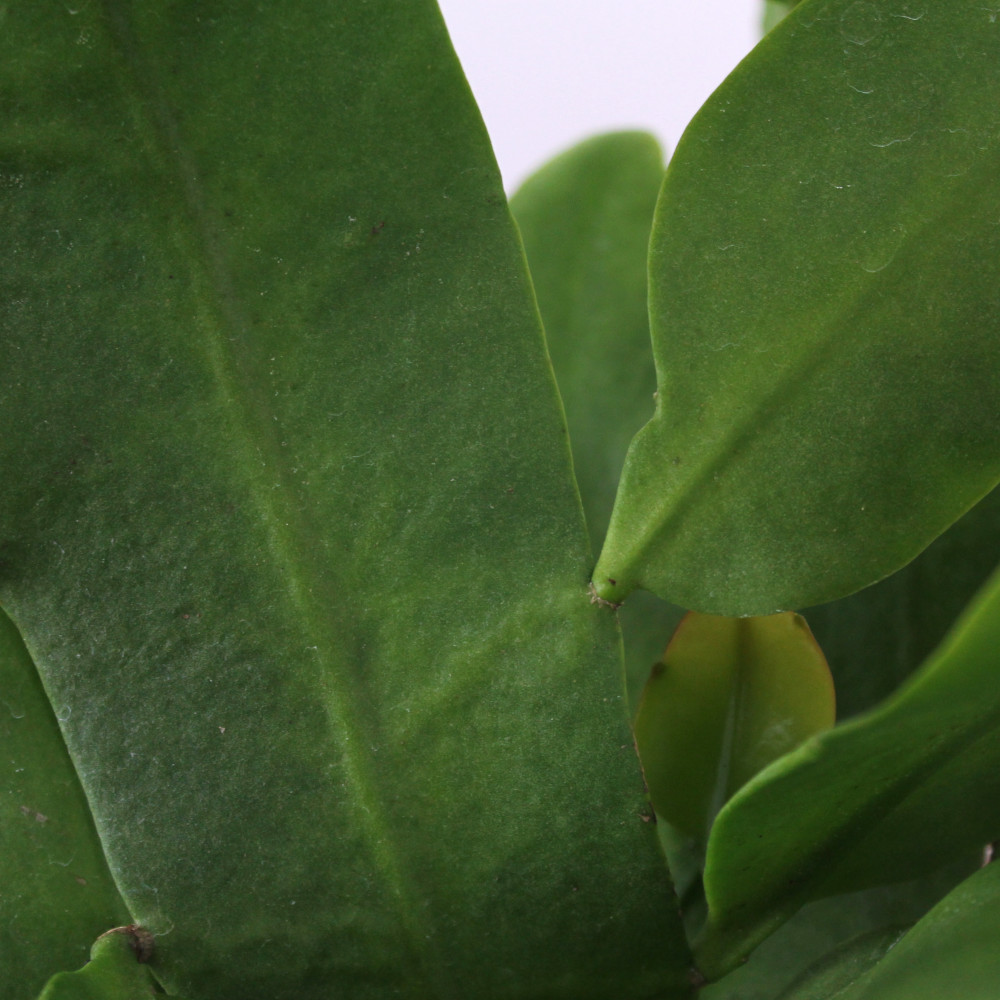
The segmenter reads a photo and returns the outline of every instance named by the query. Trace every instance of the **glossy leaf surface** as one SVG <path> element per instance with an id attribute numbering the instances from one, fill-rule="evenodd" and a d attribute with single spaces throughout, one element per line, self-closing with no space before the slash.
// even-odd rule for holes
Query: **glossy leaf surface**
<path id="1" fill-rule="evenodd" d="M 601 597 L 618 602 L 639 585 L 686 607 L 723 614 L 759 614 L 832 600 L 875 582 L 905 564 L 989 490 L 1000 476 L 1000 302 L 994 292 L 1000 279 L 1000 77 L 1000 23 L 975 0 L 929 5 L 806 0 L 766 37 L 702 109 L 678 145 L 662 189 L 651 244 L 651 318 L 659 384 L 659 409 L 631 446 L 607 541 L 593 577 Z"/>
<path id="2" fill-rule="evenodd" d="M 109 873 L 84 795 L 33 662 L 10 619 L 0 612 L 0 831 L 0 997 L 33 997 L 48 977 L 59 970 L 73 968 L 85 962 L 91 942 L 104 931 L 127 920 L 127 912 Z"/>
<path id="3" fill-rule="evenodd" d="M 648 323 L 647 263 L 650 228 L 663 173 L 662 152 L 653 137 L 642 133 L 615 133 L 590 139 L 561 154 L 528 179 L 510 201 L 521 232 L 556 377 L 569 425 L 574 464 L 595 555 L 603 542 L 629 442 L 651 415 L 656 381 Z M 653 663 L 661 654 L 684 612 L 655 598 L 638 596 L 620 609 L 630 694 L 635 704 Z"/>
<path id="4" fill-rule="evenodd" d="M 588 554 L 563 424 L 515 231 L 484 131 L 433 3 L 420 0 L 280 5 L 138 1 L 111 5 L 28 4 L 8 8 L 3 33 L 5 216 L 0 464 L 0 595 L 28 639 L 90 800 L 108 859 L 133 918 L 159 935 L 154 967 L 169 989 L 198 999 L 422 996 L 595 997 L 685 993 L 686 954 L 654 831 L 642 821 L 643 787 L 622 703 L 619 644 L 612 615 L 587 600 Z"/>
<path id="5" fill-rule="evenodd" d="M 928 663 L 880 708 L 816 738 L 761 773 L 729 802 L 716 819 L 709 842 L 705 879 L 711 918 L 698 950 L 700 966 L 714 975 L 736 962 L 808 899 L 919 876 L 1000 837 L 1000 691 L 996 682 L 1000 629 L 1000 576 L 995 576 Z"/>
<path id="6" fill-rule="evenodd" d="M 691 612 L 684 618 L 645 687 L 634 725 L 636 740 L 655 813 L 689 836 L 704 840 L 717 812 L 732 795 L 760 770 L 813 735 L 831 727 L 835 718 L 834 692 L 827 664 L 803 617 L 790 613 L 762 618 L 733 619 Z"/>

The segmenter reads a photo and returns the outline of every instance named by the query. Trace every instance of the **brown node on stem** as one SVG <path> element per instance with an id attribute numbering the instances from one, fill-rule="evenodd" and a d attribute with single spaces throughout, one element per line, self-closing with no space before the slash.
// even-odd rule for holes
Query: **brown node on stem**
<path id="1" fill-rule="evenodd" d="M 588 585 L 588 590 L 590 597 L 590 603 L 616 610 L 621 607 L 621 602 L 617 603 L 601 598 L 597 592 L 594 583 L 591 581 Z"/>
<path id="2" fill-rule="evenodd" d="M 152 957 L 154 950 L 155 942 L 154 935 L 147 929 L 135 924 L 131 924 L 110 929 L 100 936 L 99 940 L 110 935 L 118 934 L 125 935 L 131 948 L 135 954 L 139 963 L 147 963 Z"/>

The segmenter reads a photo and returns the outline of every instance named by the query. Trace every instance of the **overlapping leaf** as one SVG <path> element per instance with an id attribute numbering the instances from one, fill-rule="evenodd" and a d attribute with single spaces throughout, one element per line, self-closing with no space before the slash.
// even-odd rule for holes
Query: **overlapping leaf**
<path id="1" fill-rule="evenodd" d="M 946 869 L 909 882 L 818 900 L 805 906 L 752 953 L 749 960 L 717 982 L 705 987 L 698 1000 L 785 1000 L 806 983 L 847 986 L 878 961 L 912 924 L 918 921 L 955 886 L 979 867 L 982 855 L 978 853 Z"/>
<path id="2" fill-rule="evenodd" d="M 813 735 L 833 726 L 835 715 L 834 689 L 825 659 L 802 617 L 791 613 L 759 618 L 728 618 L 691 612 L 684 618 L 645 687 L 634 724 L 637 745 L 650 796 L 658 817 L 668 821 L 688 836 L 704 842 L 716 813 L 731 796 L 760 770 Z"/>
<path id="3" fill-rule="evenodd" d="M 874 582 L 905 564 L 992 487 L 1000 476 L 1000 307 L 995 291 L 1000 275 L 1000 76 L 1000 22 L 976 0 L 937 5 L 849 0 L 805 0 L 767 37 L 706 104 L 687 131 L 671 162 L 658 206 L 651 246 L 651 316 L 659 385 L 658 413 L 634 440 L 595 581 L 600 596 L 617 602 L 639 585 L 687 607 L 723 614 L 763 613 L 831 600 Z"/>
<path id="4" fill-rule="evenodd" d="M 0 967 L 0 997 L 34 997 L 48 976 L 62 969 L 71 969 L 85 962 L 90 944 L 104 930 L 127 921 L 127 912 L 108 871 L 85 798 L 35 667 L 11 620 L 0 611 L 0 739 L 2 774 L 0 785 Z"/>
<path id="5" fill-rule="evenodd" d="M 917 877 L 964 855 L 1000 835 L 1000 689 L 996 682 L 1000 641 L 1000 576 L 995 576 L 929 662 L 887 702 L 874 711 L 814 739 L 762 772 L 729 802 L 716 819 L 709 843 L 704 881 L 711 914 L 698 949 L 699 964 L 711 976 L 731 967 L 807 899 Z"/>
<path id="6" fill-rule="evenodd" d="M 1000 916 L 1000 866 L 991 864 L 956 888 L 900 940 L 885 957 L 850 988 L 843 992 L 820 994 L 808 987 L 788 995 L 787 1000 L 824 1000 L 835 995 L 840 1000 L 939 1000 L 943 997 L 961 997 L 965 1000 L 994 1000 L 1000 980 L 1000 949 L 996 947 Z"/>
<path id="7" fill-rule="evenodd" d="M 574 465 L 594 550 L 598 550 L 604 538 L 629 442 L 652 414 L 656 381 L 649 335 L 646 276 L 649 235 L 664 168 L 662 154 L 654 137 L 644 133 L 614 133 L 587 140 L 555 158 L 530 177 L 511 199 L 511 208 L 520 229 L 571 437 Z"/>
<path id="8" fill-rule="evenodd" d="M 560 155 L 527 180 L 510 201 L 521 232 L 556 377 L 569 425 L 575 469 L 595 554 L 603 542 L 629 441 L 651 415 L 656 381 L 649 332 L 646 271 L 650 228 L 663 173 L 662 154 L 654 137 L 641 133 L 615 133 L 588 140 Z M 638 596 L 620 610 L 630 693 L 633 705 L 683 612 L 648 595 Z"/>
<path id="9" fill-rule="evenodd" d="M 994 490 L 906 567 L 884 581 L 839 601 L 805 610 L 804 614 L 827 659 L 836 682 L 838 717 L 843 720 L 873 706 L 886 697 L 930 655 L 996 567 L 1000 556 L 1000 491 Z"/>
<path id="10" fill-rule="evenodd" d="M 110 864 L 133 918 L 159 933 L 155 970 L 170 989 L 197 998 L 452 997 L 684 995 L 686 955 L 626 724 L 612 617 L 587 601 L 588 558 L 563 425 L 513 227 L 484 131 L 430 0 L 274 5 L 136 0 L 127 4 L 18 4 L 6 10 L 2 45 L 4 246 L 0 466 L 0 596 L 26 634 L 90 801 Z"/>

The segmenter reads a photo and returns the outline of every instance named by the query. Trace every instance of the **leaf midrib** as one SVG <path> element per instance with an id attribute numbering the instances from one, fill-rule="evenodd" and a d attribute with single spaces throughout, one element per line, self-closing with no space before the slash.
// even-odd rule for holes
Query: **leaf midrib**
<path id="1" fill-rule="evenodd" d="M 675 531 L 703 487 L 726 468 L 732 458 L 741 454 L 744 446 L 777 418 L 788 403 L 814 388 L 814 373 L 831 362 L 830 348 L 836 334 L 846 325 L 849 332 L 837 341 L 840 353 L 848 353 L 860 340 L 864 331 L 859 323 L 836 324 L 828 318 L 837 315 L 855 317 L 864 313 L 867 303 L 880 293 L 882 269 L 860 285 L 858 292 L 839 307 L 834 304 L 826 311 L 827 320 L 821 324 L 827 334 L 800 354 L 796 362 L 788 364 L 769 390 L 752 405 L 743 409 L 743 421 L 726 435 L 722 435 L 678 491 L 663 491 L 654 502 L 654 510 L 616 561 L 618 566 L 637 567 L 637 586 L 643 586 L 644 567 L 650 551 L 667 533 Z M 925 245 L 921 235 L 945 218 L 955 219 L 955 206 L 967 205 L 966 185 L 956 183 L 953 195 L 906 232 L 908 237 L 897 251 L 889 267 L 895 270 L 908 247 Z M 662 433 L 670 427 L 672 405 L 668 402 L 657 406 L 657 413 L 639 433 Z M 654 284 L 651 280 L 651 333 L 655 344 L 658 312 L 652 301 Z M 660 376 L 658 364 L 658 385 L 661 401 L 672 397 Z M 989 166 L 989 157 L 985 152 L 977 167 Z M 606 575 L 600 562 L 593 576 Z M 616 566 L 611 566 L 609 575 L 616 576 Z M 980 172 L 971 168 L 963 177 Z M 765 613 L 761 608 L 753 613 Z"/>
<path id="2" fill-rule="evenodd" d="M 126 68 L 124 91 L 132 106 L 134 120 L 149 144 L 181 182 L 186 215 L 174 219 L 194 269 L 199 269 L 210 300 L 201 303 L 204 352 L 216 385 L 226 403 L 233 438 L 245 461 L 233 463 L 246 471 L 247 489 L 264 525 L 269 546 L 287 586 L 285 593 L 295 610 L 294 620 L 308 622 L 309 633 L 303 646 L 314 647 L 323 703 L 349 776 L 343 787 L 353 801 L 355 819 L 367 832 L 368 849 L 397 903 L 413 954 L 418 955 L 437 996 L 451 996 L 434 943 L 436 938 L 427 913 L 416 906 L 417 894 L 402 862 L 402 854 L 367 758 L 358 748 L 374 742 L 364 737 L 363 711 L 350 678 L 344 677 L 331 653 L 343 641 L 331 623 L 339 603 L 317 558 L 314 540 L 323 534 L 301 504 L 291 503 L 292 481 L 271 421 L 264 418 L 269 409 L 267 398 L 232 346 L 247 327 L 225 256 L 214 235 L 192 157 L 181 140 L 178 126 L 150 62 L 146 59 L 128 17 L 115 0 L 101 0 L 110 37 Z M 248 471 L 260 466 L 277 472 L 278 489 Z"/>

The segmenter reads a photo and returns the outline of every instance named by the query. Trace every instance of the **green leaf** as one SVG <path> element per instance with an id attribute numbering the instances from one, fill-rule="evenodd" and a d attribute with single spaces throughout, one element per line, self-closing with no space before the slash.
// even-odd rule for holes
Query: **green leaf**
<path id="1" fill-rule="evenodd" d="M 973 1000 L 994 1000 L 1000 965 L 996 959 L 995 937 L 1000 915 L 1000 867 L 991 865 L 969 877 L 942 900 L 912 928 L 874 930 L 859 936 L 804 971 L 776 1000 L 938 1000 L 943 997 L 969 997 Z M 738 972 L 703 994 L 704 1000 L 728 1000 L 729 995 L 721 990 L 725 984 L 740 977 Z M 740 1000 L 757 1000 L 756 994 L 739 994 Z"/>
<path id="2" fill-rule="evenodd" d="M 808 609 L 805 616 L 830 665 L 836 687 L 838 717 L 843 720 L 873 706 L 893 692 L 936 648 L 967 604 L 996 568 L 1000 544 L 1000 490 L 994 490 L 906 567 L 884 581 L 840 601 Z"/>
<path id="3" fill-rule="evenodd" d="M 835 715 L 834 689 L 826 662 L 804 619 L 792 612 L 763 618 L 727 618 L 691 612 L 685 617 L 645 687 L 634 724 L 636 742 L 655 813 L 687 835 L 704 841 L 717 811 L 757 772 L 813 735 L 833 726 Z"/>
<path id="4" fill-rule="evenodd" d="M 119 927 L 101 936 L 93 945 L 88 964 L 76 972 L 62 972 L 53 977 L 43 990 L 38 1000 L 147 1000 L 154 993 L 155 981 L 150 973 L 149 966 L 140 962 L 137 952 L 142 931 L 131 927 Z"/>
<path id="5" fill-rule="evenodd" d="M 556 377 L 566 412 L 576 473 L 594 552 L 603 542 L 629 441 L 651 415 L 656 381 L 649 332 L 647 296 L 647 259 L 650 230 L 663 172 L 662 151 L 654 138 L 644 133 L 630 132 L 598 136 L 569 149 L 532 175 L 511 199 L 511 208 L 521 232 Z M 660 656 L 684 612 L 652 598 L 634 600 L 620 611 L 630 695 L 633 706 L 653 664 Z"/>
<path id="6" fill-rule="evenodd" d="M 1000 574 L 995 576 L 936 653 L 895 695 L 873 712 L 815 738 L 761 773 L 735 796 L 718 815 L 709 842 L 704 882 L 711 916 L 696 952 L 701 969 L 713 978 L 734 965 L 807 899 L 912 878 L 960 857 L 1000 835 L 1000 696 L 996 683 L 996 657 L 1000 642 Z"/>
<path id="7" fill-rule="evenodd" d="M 0 611 L 0 745 L 3 749 L 0 799 L 0 984 L 16 985 L 17 995 L 0 991 L 3 996 L 33 997 L 49 975 L 82 963 L 94 938 L 108 927 L 129 919 L 106 865 L 85 798 L 33 662 L 10 619 Z"/>
<path id="8" fill-rule="evenodd" d="M 808 970 L 777 997 L 777 1000 L 827 1000 L 838 995 L 878 962 L 890 949 L 896 945 L 905 932 L 904 926 L 879 929 L 858 935 Z"/>
<path id="9" fill-rule="evenodd" d="M 486 136 L 434 4 L 420 0 L 281 5 L 137 1 L 110 5 L 18 4 L 6 11 L 0 79 L 9 106 L 0 143 L 4 163 L 3 336 L 0 459 L 0 596 L 27 637 L 93 809 L 104 850 L 134 919 L 158 935 L 155 971 L 170 990 L 204 998 L 532 997 L 685 996 L 688 957 L 654 831 L 643 821 L 644 791 L 623 706 L 619 641 L 612 614 L 589 603 L 587 547 L 562 420 L 519 246 Z"/>
<path id="10" fill-rule="evenodd" d="M 779 23 L 783 20 L 795 5 L 796 0 L 764 0 L 763 31 L 765 34 L 771 30 Z"/>
<path id="11" fill-rule="evenodd" d="M 1000 131 L 1000 22 L 974 0 L 891 10 L 855 0 L 807 0 L 740 65 L 700 112 L 678 145 L 661 192 L 651 243 L 651 319 L 659 383 L 659 408 L 630 448 L 611 526 L 593 578 L 600 597 L 617 603 L 638 585 L 686 607 L 721 614 L 758 614 L 833 600 L 884 577 L 910 560 L 990 489 L 1000 477 L 1000 355 L 998 282 L 1000 272 L 1000 166 L 996 139 Z"/>
<path id="12" fill-rule="evenodd" d="M 833 992 L 832 983 L 847 985 L 878 960 L 899 937 L 963 879 L 981 865 L 981 851 L 975 857 L 915 881 L 832 897 L 807 904 L 750 955 L 749 960 L 717 982 L 704 988 L 698 1000 L 804 1000 L 810 995 L 798 996 L 795 990 L 815 989 L 821 998 Z"/>
<path id="13" fill-rule="evenodd" d="M 995 1000 L 1000 979 L 1000 951 L 997 947 L 997 929 L 1000 925 L 1000 865 L 990 864 L 957 887 L 895 945 L 879 963 L 850 988 L 836 995 L 839 1000 L 939 1000 L 944 997 L 960 997 L 964 1000 Z M 811 994 L 796 994 L 788 1000 L 811 1000 Z"/>
<path id="14" fill-rule="evenodd" d="M 594 550 L 603 542 L 629 441 L 651 416 L 656 382 L 649 334 L 646 269 L 650 230 L 664 169 L 662 152 L 655 138 L 645 133 L 629 132 L 598 136 L 569 149 L 532 175 L 511 199 L 511 208 L 520 229 L 572 442 L 574 465 Z"/>

